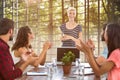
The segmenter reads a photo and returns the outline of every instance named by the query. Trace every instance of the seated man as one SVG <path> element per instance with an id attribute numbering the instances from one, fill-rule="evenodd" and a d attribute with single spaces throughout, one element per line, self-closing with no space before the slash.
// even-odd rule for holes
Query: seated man
<path id="1" fill-rule="evenodd" d="M 16 67 L 16 66 L 13 62 L 13 60 L 10 53 L 8 44 L 7 44 L 10 39 L 11 41 L 13 37 L 14 23 L 12 20 L 6 18 L 2 18 L 4 19 L 0 20 L 0 80 L 14 80 L 16 78 L 21 76 L 23 71 L 24 71 L 29 64 L 33 64 L 33 62 L 37 59 L 39 58 L 37 57 L 35 57 L 29 56 L 27 61 L 26 59 L 26 61 L 21 63 L 22 62 L 18 62 L 17 65 L 19 65 L 19 66 L 20 67 Z M 18 64 L 22 64 L 20 65 Z"/>

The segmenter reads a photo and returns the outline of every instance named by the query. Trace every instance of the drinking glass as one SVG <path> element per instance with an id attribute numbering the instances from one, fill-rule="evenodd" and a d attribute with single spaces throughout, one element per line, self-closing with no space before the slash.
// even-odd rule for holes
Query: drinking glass
<path id="1" fill-rule="evenodd" d="M 54 73 L 58 72 L 57 71 L 57 62 L 56 58 L 52 58 L 53 70 Z"/>
<path id="2" fill-rule="evenodd" d="M 53 67 L 56 67 L 57 65 L 57 63 L 56 58 L 52 58 Z"/>
<path id="3" fill-rule="evenodd" d="M 53 64 L 51 63 L 46 63 L 45 66 L 47 67 L 48 77 L 52 77 L 53 73 Z"/>
<path id="4" fill-rule="evenodd" d="M 81 60 L 78 58 L 76 58 L 75 65 L 77 68 L 79 67 L 80 63 Z"/>
<path id="5" fill-rule="evenodd" d="M 79 65 L 79 70 L 80 76 L 80 80 L 84 80 L 85 69 L 84 65 Z"/>

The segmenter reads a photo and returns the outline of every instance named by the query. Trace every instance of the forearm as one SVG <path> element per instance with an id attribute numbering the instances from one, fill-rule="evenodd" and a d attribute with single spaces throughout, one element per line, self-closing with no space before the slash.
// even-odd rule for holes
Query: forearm
<path id="1" fill-rule="evenodd" d="M 47 41 L 47 42 L 44 43 L 42 52 L 40 53 L 39 58 L 35 63 L 35 67 L 36 66 L 39 64 L 43 65 L 45 63 L 47 50 L 51 47 L 51 43 Z"/>
<path id="2" fill-rule="evenodd" d="M 6 63 L 4 63 L 4 60 L 1 59 L 1 57 L 0 58 L 1 59 L 0 61 L 1 62 L 0 65 L 1 67 L 0 67 L 0 73 L 4 80 L 14 80 L 15 78 L 22 76 L 22 70 L 20 68 L 15 68 L 13 64 L 11 64 L 11 62 L 8 61 L 6 61 Z M 8 65 L 10 65 L 8 66 Z M 1 60 L 2 60 L 2 61 Z"/>
<path id="3" fill-rule="evenodd" d="M 73 37 L 70 38 L 75 42 L 77 41 L 77 39 Z"/>
<path id="4" fill-rule="evenodd" d="M 88 54 L 90 55 L 86 55 L 88 61 L 90 65 L 93 69 L 93 70 L 95 73 L 95 75 L 100 76 L 99 69 L 100 66 L 98 65 L 93 55 L 94 54 Z"/>
<path id="5" fill-rule="evenodd" d="M 24 62 L 25 61 L 21 60 L 19 62 L 15 64 L 15 67 L 17 67 L 21 66 Z"/>
<path id="6" fill-rule="evenodd" d="M 39 64 L 44 65 L 46 58 L 46 54 L 47 50 L 45 49 L 43 49 L 39 56 L 39 59 L 37 60 L 36 61 L 34 65 L 34 66 L 38 66 Z"/>
<path id="7" fill-rule="evenodd" d="M 28 64 L 29 65 L 28 61 L 24 62 L 18 67 L 23 71 L 27 68 Z"/>
<path id="8" fill-rule="evenodd" d="M 78 39 L 82 40 L 82 32 L 79 33 L 79 38 Z"/>
<path id="9" fill-rule="evenodd" d="M 44 64 L 46 60 L 46 56 L 47 50 L 43 50 L 40 55 L 39 57 L 42 58 L 40 60 L 40 64 L 43 65 Z"/>

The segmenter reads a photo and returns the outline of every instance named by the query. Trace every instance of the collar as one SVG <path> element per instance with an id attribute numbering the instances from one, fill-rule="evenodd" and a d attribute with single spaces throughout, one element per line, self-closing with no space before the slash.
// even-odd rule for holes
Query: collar
<path id="1" fill-rule="evenodd" d="M 9 46 L 5 41 L 0 38 L 0 42 L 1 42 L 9 48 Z"/>

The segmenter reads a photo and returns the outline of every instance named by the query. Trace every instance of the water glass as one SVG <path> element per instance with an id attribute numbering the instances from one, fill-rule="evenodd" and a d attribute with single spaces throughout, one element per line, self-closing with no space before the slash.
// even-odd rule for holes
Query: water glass
<path id="1" fill-rule="evenodd" d="M 78 58 L 76 58 L 75 65 L 77 69 L 76 68 L 76 72 L 79 76 L 79 71 L 80 59 Z"/>
<path id="2" fill-rule="evenodd" d="M 57 66 L 57 62 L 56 58 L 52 58 L 53 67 L 56 67 Z"/>
<path id="3" fill-rule="evenodd" d="M 84 65 L 79 65 L 79 69 L 80 79 L 83 80 L 84 80 L 85 69 Z"/>
<path id="4" fill-rule="evenodd" d="M 45 66 L 46 66 L 48 71 L 47 70 L 48 74 L 48 77 L 52 77 L 53 73 L 53 64 L 51 63 L 46 63 Z"/>
<path id="5" fill-rule="evenodd" d="M 79 67 L 80 63 L 80 59 L 78 58 L 76 58 L 75 65 L 77 67 Z"/>

